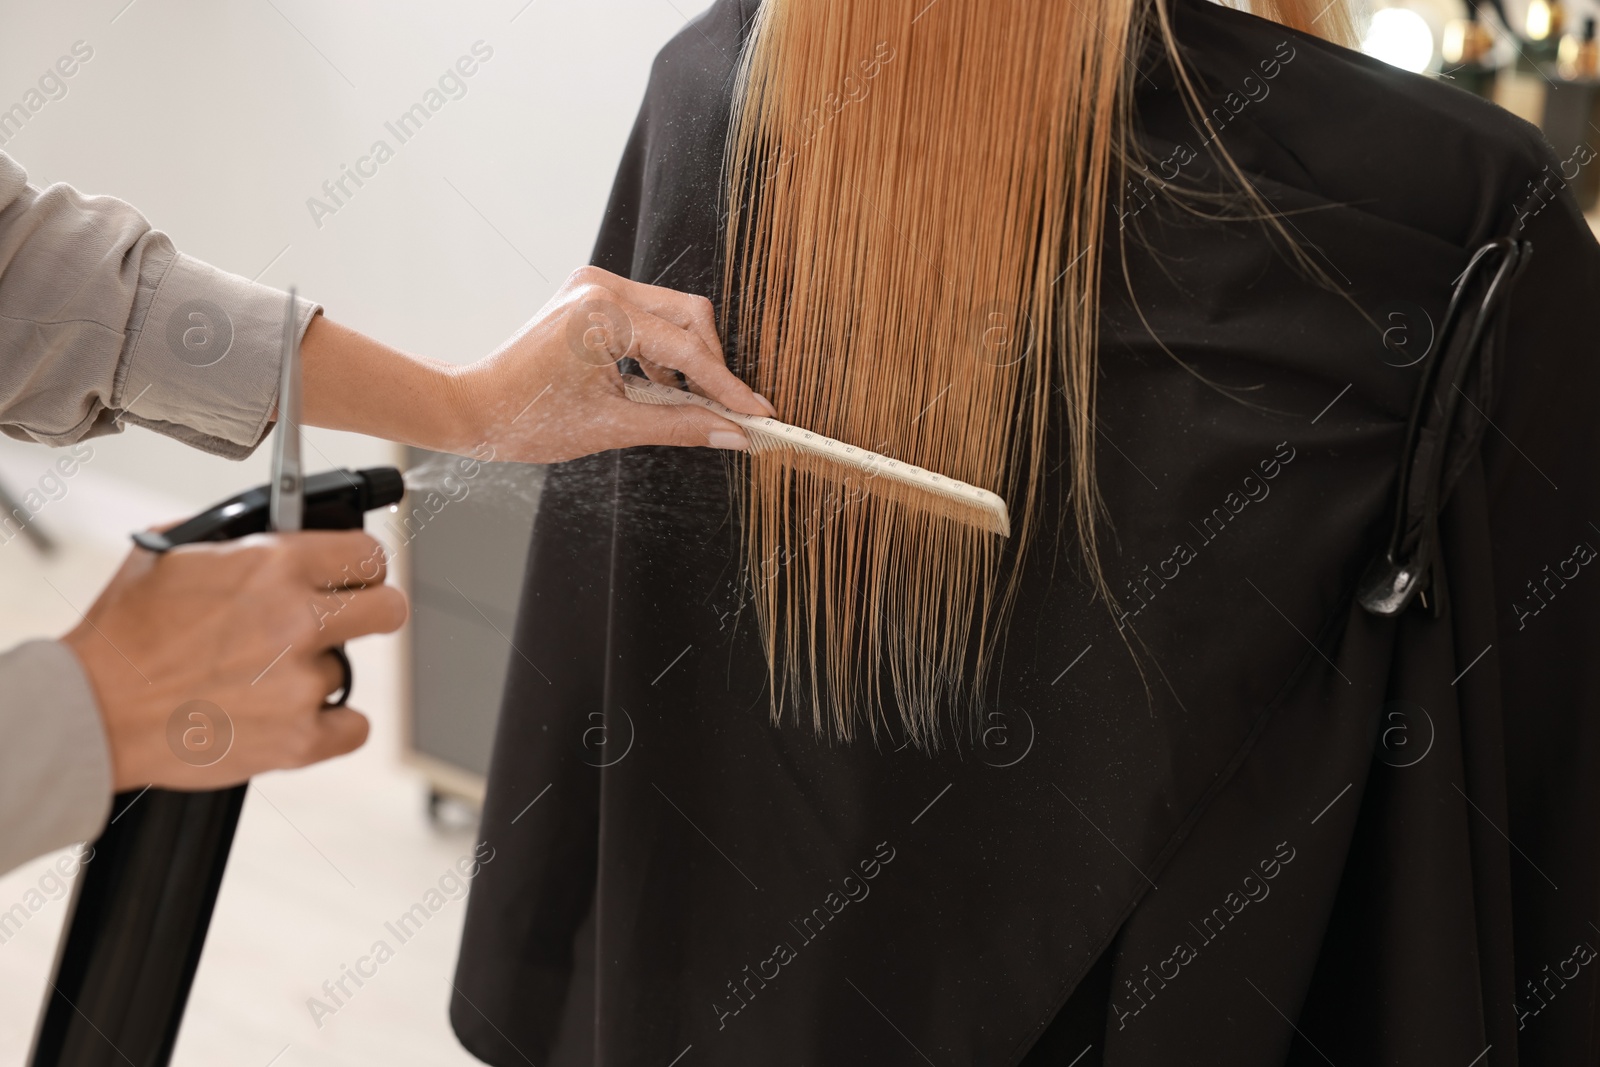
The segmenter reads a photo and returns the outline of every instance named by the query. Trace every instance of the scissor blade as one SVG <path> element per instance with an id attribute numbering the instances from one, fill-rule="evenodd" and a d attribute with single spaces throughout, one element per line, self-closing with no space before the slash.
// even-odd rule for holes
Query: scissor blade
<path id="1" fill-rule="evenodd" d="M 296 291 L 291 287 L 285 316 L 280 386 L 278 397 L 278 418 L 274 446 L 269 513 L 271 528 L 278 531 L 297 531 L 303 528 L 304 491 L 301 455 L 301 385 L 300 358 L 296 318 Z"/>

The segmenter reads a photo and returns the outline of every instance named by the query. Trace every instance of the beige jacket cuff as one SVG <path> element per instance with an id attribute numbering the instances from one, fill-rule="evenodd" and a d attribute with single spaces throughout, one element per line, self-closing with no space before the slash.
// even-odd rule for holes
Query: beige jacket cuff
<path id="1" fill-rule="evenodd" d="M 110 812 L 113 784 L 111 755 L 92 688 L 76 656 L 60 642 L 40 640 L 25 643 L 0 655 L 0 777 L 0 874 L 36 856 L 99 836 Z"/>
<path id="2" fill-rule="evenodd" d="M 247 457 L 266 435 L 277 396 L 287 298 L 282 292 L 220 270 L 177 252 L 162 278 L 136 335 L 129 340 L 114 393 L 120 400 L 123 421 L 146 427 L 213 454 L 231 458 Z M 300 299 L 295 307 L 296 337 L 301 336 L 320 306 Z"/>

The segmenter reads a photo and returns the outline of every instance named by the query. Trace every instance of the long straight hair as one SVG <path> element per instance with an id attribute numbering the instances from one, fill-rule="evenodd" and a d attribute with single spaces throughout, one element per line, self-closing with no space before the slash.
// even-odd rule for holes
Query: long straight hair
<path id="1" fill-rule="evenodd" d="M 1109 600 L 1096 549 L 1103 508 L 1094 480 L 1096 352 L 1102 239 L 1127 160 L 1134 61 L 1151 41 L 1164 49 L 1192 103 L 1197 103 L 1161 5 L 1153 0 L 764 0 L 741 59 L 727 153 L 724 312 L 736 325 L 741 373 L 776 406 L 782 420 L 999 492 L 1013 510 L 1013 553 L 996 537 L 808 458 L 778 452 L 751 456 L 744 531 L 753 603 L 771 674 L 773 719 L 789 709 L 840 740 L 887 725 L 883 689 L 887 678 L 902 732 L 922 748 L 939 746 L 942 721 L 979 706 L 1026 546 L 1038 531 L 1050 420 L 1061 419 L 1072 523 L 1091 588 Z M 1264 16 L 1342 42 L 1352 37 L 1341 0 L 1317 14 L 1312 0 L 1265 0 Z"/>

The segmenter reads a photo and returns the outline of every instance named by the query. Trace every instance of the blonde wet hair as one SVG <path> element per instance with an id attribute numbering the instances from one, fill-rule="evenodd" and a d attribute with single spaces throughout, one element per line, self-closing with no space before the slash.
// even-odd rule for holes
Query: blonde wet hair
<path id="1" fill-rule="evenodd" d="M 724 308 L 739 332 L 741 371 L 787 421 L 998 492 L 1010 503 L 1018 562 L 1038 532 L 1049 420 L 1063 418 L 1072 526 L 1092 588 L 1109 599 L 1096 552 L 1103 507 L 1093 478 L 1097 326 L 1103 235 L 1127 166 L 1135 58 L 1148 46 L 1165 50 L 1192 105 L 1199 99 L 1180 62 L 1165 9 L 1150 0 L 764 0 L 740 61 L 727 155 Z M 750 457 L 744 533 L 754 609 L 773 682 L 771 710 L 775 721 L 789 711 L 839 740 L 883 728 L 886 678 L 902 732 L 923 748 L 937 747 L 949 711 L 978 707 L 1020 567 L 1007 567 L 1004 541 L 939 512 L 873 492 L 869 480 L 801 455 L 778 452 Z M 1341 43 L 1354 38 L 1345 0 L 1263 0 L 1255 13 Z"/>

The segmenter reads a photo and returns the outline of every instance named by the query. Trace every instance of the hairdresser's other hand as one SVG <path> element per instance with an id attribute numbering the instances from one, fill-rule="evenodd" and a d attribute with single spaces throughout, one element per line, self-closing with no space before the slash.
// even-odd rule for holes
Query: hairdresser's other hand
<path id="1" fill-rule="evenodd" d="M 678 385 L 680 372 L 693 389 L 741 413 L 772 416 L 772 408 L 727 370 L 707 299 L 629 280 L 590 266 L 574 272 L 541 312 L 493 354 L 467 366 L 406 354 L 320 315 L 312 319 L 301 341 L 305 424 L 362 433 L 441 452 L 519 462 L 554 462 L 615 448 L 652 444 L 746 449 L 748 442 L 738 426 L 698 406 L 642 405 L 625 399 L 617 361 L 634 358 L 655 381 Z"/>
<path id="2" fill-rule="evenodd" d="M 625 398 L 617 365 L 624 356 L 636 360 L 649 377 L 664 384 L 681 385 L 680 373 L 696 390 L 739 412 L 755 415 L 775 414 L 769 406 L 726 368 L 709 300 L 626 279 L 588 266 L 573 273 L 551 301 L 494 355 L 461 370 L 462 423 L 469 427 L 467 449 L 487 442 L 497 460 L 552 462 L 621 447 L 651 444 L 745 449 L 749 443 L 738 426 L 698 406 L 672 407 L 638 404 Z"/>
<path id="3" fill-rule="evenodd" d="M 367 718 L 351 708 L 323 709 L 324 699 L 338 690 L 342 673 L 329 648 L 361 635 L 398 630 L 409 613 L 403 593 L 385 583 L 384 555 L 376 540 L 359 531 L 313 531 L 253 536 L 234 541 L 183 546 L 163 555 L 135 549 L 91 608 L 83 623 L 62 639 L 84 666 L 104 719 L 117 791 L 149 785 L 180 789 L 212 789 L 236 784 L 262 771 L 301 766 L 352 751 L 366 740 Z"/>

